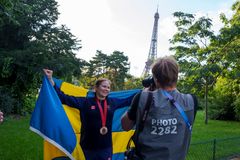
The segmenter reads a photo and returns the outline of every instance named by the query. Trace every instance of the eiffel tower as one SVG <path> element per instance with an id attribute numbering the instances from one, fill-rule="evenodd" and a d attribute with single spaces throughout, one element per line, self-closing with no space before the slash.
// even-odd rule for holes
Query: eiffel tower
<path id="1" fill-rule="evenodd" d="M 153 63 L 157 58 L 157 40 L 158 36 L 157 38 L 158 28 L 158 21 L 159 17 L 158 8 L 157 11 L 154 16 L 154 23 L 153 30 L 152 34 L 151 43 L 150 47 L 147 61 L 145 63 L 145 67 L 142 74 L 142 77 L 147 77 L 151 74 L 150 73 L 151 66 Z"/>

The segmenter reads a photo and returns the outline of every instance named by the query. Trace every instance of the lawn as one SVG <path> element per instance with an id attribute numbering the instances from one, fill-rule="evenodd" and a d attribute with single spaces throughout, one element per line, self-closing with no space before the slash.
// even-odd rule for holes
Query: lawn
<path id="1" fill-rule="evenodd" d="M 42 160 L 43 158 L 43 139 L 39 136 L 29 130 L 29 121 L 30 117 L 29 116 L 27 117 L 16 117 L 18 118 L 8 117 L 6 118 L 3 124 L 0 124 L 0 160 Z"/>
<path id="2" fill-rule="evenodd" d="M 212 159 L 213 145 L 213 139 L 217 139 L 216 143 L 217 149 L 216 157 L 225 156 L 219 153 L 228 150 L 232 151 L 231 148 L 240 148 L 240 122 L 221 121 L 209 120 L 209 124 L 207 125 L 204 124 L 204 113 L 200 111 L 197 114 L 196 120 L 193 129 L 192 143 L 189 154 L 188 159 L 201 160 L 208 159 Z M 43 160 L 43 149 L 42 138 L 29 130 L 29 122 L 30 116 L 26 117 L 7 117 L 4 122 L 4 123 L 0 125 L 0 160 Z M 225 149 L 223 143 L 228 145 L 227 149 Z M 227 138 L 237 137 L 237 139 L 229 139 Z M 226 141 L 222 139 L 228 139 Z"/>
<path id="3" fill-rule="evenodd" d="M 200 142 L 201 141 L 205 141 L 213 139 L 220 139 L 232 137 L 240 137 L 240 122 L 226 121 L 213 120 L 209 120 L 207 125 L 206 126 L 204 121 L 205 117 L 204 112 L 200 111 L 196 113 L 197 114 L 195 122 L 193 128 L 192 139 L 192 143 Z"/>
<path id="4" fill-rule="evenodd" d="M 208 160 L 217 159 L 215 160 L 225 159 L 230 156 L 235 155 L 240 155 L 240 123 L 238 122 L 227 121 L 209 120 L 209 124 L 205 125 L 204 120 L 204 112 L 198 112 L 197 115 L 195 123 L 193 127 L 193 131 L 191 144 L 190 149 L 187 160 Z"/>

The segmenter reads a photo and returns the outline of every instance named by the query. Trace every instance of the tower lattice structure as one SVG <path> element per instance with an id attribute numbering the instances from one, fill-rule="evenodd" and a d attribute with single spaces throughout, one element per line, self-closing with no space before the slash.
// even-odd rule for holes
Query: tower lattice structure
<path id="1" fill-rule="evenodd" d="M 158 9 L 154 16 L 154 23 L 153 30 L 152 34 L 151 43 L 150 47 L 147 62 L 146 60 L 145 65 L 142 75 L 142 77 L 146 77 L 150 75 L 150 72 L 151 66 L 153 63 L 157 58 L 157 43 L 158 35 L 157 37 L 158 33 L 158 22 L 159 16 Z"/>

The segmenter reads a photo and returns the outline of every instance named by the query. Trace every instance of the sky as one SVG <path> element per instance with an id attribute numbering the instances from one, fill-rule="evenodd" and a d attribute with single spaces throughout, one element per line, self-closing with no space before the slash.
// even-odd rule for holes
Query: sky
<path id="1" fill-rule="evenodd" d="M 109 55 L 116 51 L 123 52 L 125 56 L 128 56 L 130 65 L 130 74 L 139 77 L 141 76 L 145 66 L 148 57 L 154 21 L 154 15 L 158 8 L 158 12 L 160 17 L 158 21 L 158 34 L 157 57 L 174 54 L 168 50 L 170 46 L 169 39 L 171 39 L 176 31 L 176 27 L 174 25 L 173 13 L 177 11 L 194 14 L 198 17 L 203 16 L 207 16 L 213 20 L 213 30 L 217 32 L 222 26 L 219 19 L 220 13 L 224 13 L 227 15 L 231 15 L 231 5 L 237 0 L 56 0 L 59 6 L 58 10 L 60 14 L 57 24 L 60 25 L 64 24 L 70 29 L 71 33 L 77 37 L 81 42 L 82 48 L 76 52 L 77 57 L 89 61 L 95 56 L 96 50 L 100 50 L 103 53 Z"/>

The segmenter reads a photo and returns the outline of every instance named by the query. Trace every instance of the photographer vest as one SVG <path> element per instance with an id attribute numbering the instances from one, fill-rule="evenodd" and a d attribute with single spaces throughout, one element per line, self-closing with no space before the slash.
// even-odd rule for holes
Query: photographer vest
<path id="1" fill-rule="evenodd" d="M 146 121 L 145 121 L 143 130 L 139 134 L 138 141 L 136 145 L 137 150 L 141 157 L 145 160 L 184 160 L 186 156 L 189 146 L 191 137 L 191 133 L 184 120 L 182 116 L 176 108 L 163 94 L 161 90 L 156 90 L 152 92 L 153 94 L 153 98 Z M 191 124 L 193 124 L 194 118 L 194 102 L 192 96 L 189 94 L 183 94 L 176 90 L 169 92 L 173 97 L 181 106 L 185 112 Z M 138 106 L 136 124 L 136 126 L 139 126 L 140 118 L 142 114 L 148 95 L 148 91 L 143 91 L 141 94 Z"/>

